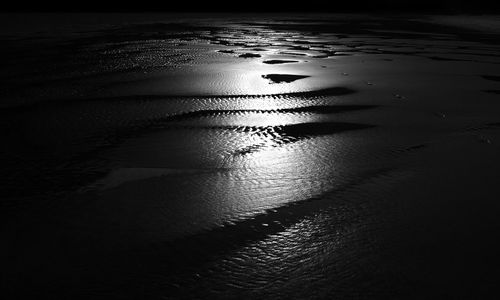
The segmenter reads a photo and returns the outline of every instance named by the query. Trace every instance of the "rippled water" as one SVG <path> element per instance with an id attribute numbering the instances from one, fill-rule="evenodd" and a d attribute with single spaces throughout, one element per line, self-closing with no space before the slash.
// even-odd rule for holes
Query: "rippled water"
<path id="1" fill-rule="evenodd" d="M 2 158 L 2 202 L 7 281 L 17 294 L 53 296 L 57 298 L 248 298 L 417 297 L 435 289 L 436 281 L 422 282 L 427 271 L 413 265 L 403 253 L 415 223 L 408 225 L 400 211 L 421 211 L 420 204 L 394 200 L 395 190 L 410 179 L 423 177 L 419 164 L 435 161 L 414 156 L 449 138 L 497 128 L 498 103 L 492 102 L 497 86 L 498 44 L 490 34 L 473 35 L 415 20 L 402 20 L 321 16 L 316 19 L 293 16 L 267 19 L 204 18 L 130 24 L 96 25 L 99 29 L 66 35 L 20 38 L 5 36 L 4 56 L 17 55 L 0 74 L 7 84 L 1 91 Z M 491 136 L 479 136 L 478 141 L 491 145 Z"/>

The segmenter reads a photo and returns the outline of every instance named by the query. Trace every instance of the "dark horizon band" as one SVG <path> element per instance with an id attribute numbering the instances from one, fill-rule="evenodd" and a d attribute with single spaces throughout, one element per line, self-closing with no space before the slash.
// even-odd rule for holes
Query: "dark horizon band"
<path id="1" fill-rule="evenodd" d="M 415 1 L 385 0 L 356 2 L 350 1 L 309 1 L 301 4 L 297 2 L 280 0 L 270 2 L 250 1 L 243 1 L 237 2 L 226 0 L 211 2 L 186 2 L 180 1 L 176 2 L 170 1 L 161 2 L 157 1 L 143 1 L 139 3 L 115 0 L 105 1 L 90 0 L 88 1 L 79 0 L 63 3 L 56 1 L 28 1 L 5 3 L 0 6 L 0 12 L 122 12 L 126 13 L 141 12 L 148 13 L 161 12 L 165 13 L 172 12 L 188 12 L 192 13 L 201 12 L 250 12 L 260 13 L 270 12 L 325 13 L 358 12 L 411 12 L 434 13 L 483 13 L 492 14 L 500 12 L 500 3 L 496 2 L 484 3 L 476 1 L 458 0 L 439 0 L 433 1 L 429 0 Z"/>

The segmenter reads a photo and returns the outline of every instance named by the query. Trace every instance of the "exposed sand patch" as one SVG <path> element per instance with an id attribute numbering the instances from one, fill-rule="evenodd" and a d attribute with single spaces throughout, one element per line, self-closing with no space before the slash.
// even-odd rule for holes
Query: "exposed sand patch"
<path id="1" fill-rule="evenodd" d="M 243 53 L 245 54 L 240 54 L 239 57 L 244 58 L 257 58 L 262 56 L 260 54 L 248 53 Z"/>
<path id="2" fill-rule="evenodd" d="M 306 78 L 311 76 L 304 75 L 300 75 L 282 74 L 268 74 L 266 75 L 262 75 L 262 77 L 271 81 L 271 83 L 288 83 L 301 79 Z"/>
<path id="3" fill-rule="evenodd" d="M 267 60 L 263 61 L 263 63 L 268 64 L 280 64 L 293 63 L 297 63 L 300 61 L 294 60 L 284 60 L 278 59 L 275 59 L 271 60 Z"/>

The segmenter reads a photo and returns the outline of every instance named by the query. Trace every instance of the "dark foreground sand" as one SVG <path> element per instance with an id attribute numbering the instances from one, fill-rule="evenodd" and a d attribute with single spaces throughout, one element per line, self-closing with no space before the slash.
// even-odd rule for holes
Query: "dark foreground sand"
<path id="1" fill-rule="evenodd" d="M 8 299 L 159 299 L 226 298 L 230 299 L 439 298 L 483 298 L 496 292 L 499 244 L 495 235 L 500 226 L 497 175 L 500 166 L 499 37 L 493 17 L 462 18 L 415 16 L 380 17 L 355 15 L 208 17 L 167 16 L 77 15 L 51 28 L 43 15 L 28 15 L 46 25 L 34 30 L 18 23 L 2 35 L 4 67 L 0 72 L 3 81 L 0 106 L 2 138 L 1 227 L 2 290 Z"/>

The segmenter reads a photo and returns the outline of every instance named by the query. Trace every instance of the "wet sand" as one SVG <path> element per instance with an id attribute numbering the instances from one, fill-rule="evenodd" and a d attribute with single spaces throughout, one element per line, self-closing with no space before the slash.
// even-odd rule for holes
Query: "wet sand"
<path id="1" fill-rule="evenodd" d="M 426 16 L 381 17 L 354 15 L 210 17 L 143 16 L 110 17 L 105 25 L 88 21 L 76 30 L 59 25 L 57 32 L 2 34 L 5 67 L 0 72 L 4 83 L 1 89 L 2 171 L 2 284 L 10 298 L 42 297 L 82 299 L 272 298 L 287 299 L 374 298 L 482 298 L 494 291 L 499 278 L 492 266 L 499 263 L 496 230 L 500 227 L 497 175 L 500 166 L 499 37 L 496 31 Z"/>

